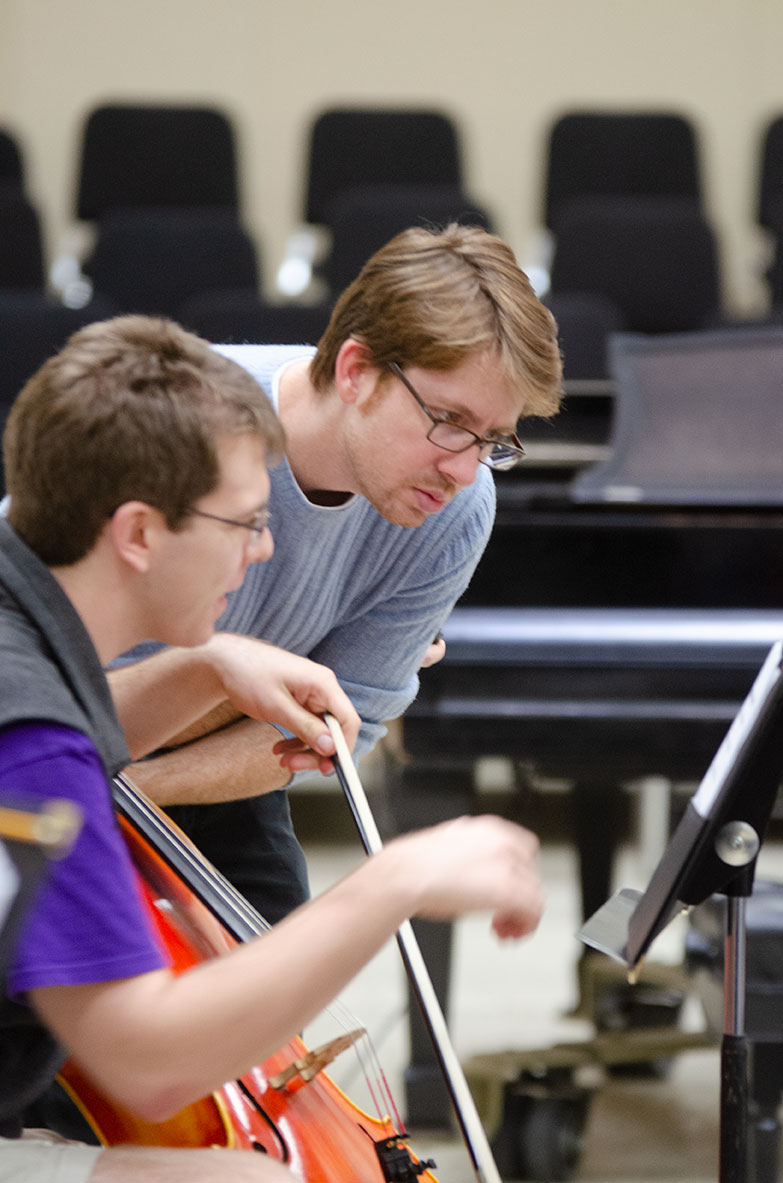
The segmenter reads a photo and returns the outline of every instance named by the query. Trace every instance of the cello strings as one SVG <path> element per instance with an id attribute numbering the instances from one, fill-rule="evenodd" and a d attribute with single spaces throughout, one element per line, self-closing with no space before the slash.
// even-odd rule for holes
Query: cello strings
<path id="1" fill-rule="evenodd" d="M 239 942 L 245 942 L 269 931 L 272 926 L 197 848 L 185 834 L 158 809 L 125 774 L 120 773 L 113 779 L 113 795 L 117 809 L 150 843 L 167 864 L 185 880 L 196 896 Z M 374 1042 L 365 1025 L 353 1015 L 344 1002 L 337 998 L 324 1011 L 346 1035 L 360 1026 L 364 1035 L 352 1045 L 378 1120 L 388 1120 L 390 1113 L 400 1135 L 404 1128 Z M 384 1100 L 386 1111 L 379 1102 L 378 1095 Z"/>

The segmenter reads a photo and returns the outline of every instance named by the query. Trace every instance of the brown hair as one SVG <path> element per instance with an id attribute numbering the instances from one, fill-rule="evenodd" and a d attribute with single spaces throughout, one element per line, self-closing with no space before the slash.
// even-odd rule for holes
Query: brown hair
<path id="1" fill-rule="evenodd" d="M 555 320 L 540 302 L 507 243 L 481 229 L 453 224 L 440 231 L 414 227 L 399 234 L 373 255 L 338 301 L 309 370 L 316 389 L 325 391 L 333 381 L 337 352 L 349 336 L 365 344 L 377 366 L 384 367 L 390 362 L 442 371 L 451 370 L 473 353 L 496 353 L 506 374 L 524 397 L 524 415 L 551 416 L 558 408 L 561 395 L 562 369 Z"/>
<path id="2" fill-rule="evenodd" d="M 262 439 L 268 462 L 277 461 L 283 450 L 283 430 L 260 386 L 242 367 L 211 349 L 207 343 L 169 320 L 125 315 L 82 328 L 27 383 L 12 406 L 3 441 L 7 488 L 12 498 L 8 516 L 13 527 L 42 560 L 51 566 L 75 563 L 90 551 L 105 523 L 122 503 L 138 499 L 162 511 L 170 530 L 181 528 L 189 507 L 217 486 L 220 474 L 217 441 L 224 435 L 248 433 Z"/>

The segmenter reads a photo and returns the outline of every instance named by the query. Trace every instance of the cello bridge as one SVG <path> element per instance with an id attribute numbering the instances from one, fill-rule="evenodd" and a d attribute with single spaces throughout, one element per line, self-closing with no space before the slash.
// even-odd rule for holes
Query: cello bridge
<path id="1" fill-rule="evenodd" d="M 280 1072 L 269 1078 L 269 1085 L 278 1090 L 285 1088 L 298 1087 L 309 1082 L 322 1071 L 341 1053 L 365 1036 L 366 1032 L 364 1028 L 359 1028 L 331 1040 L 295 1060 Z"/>

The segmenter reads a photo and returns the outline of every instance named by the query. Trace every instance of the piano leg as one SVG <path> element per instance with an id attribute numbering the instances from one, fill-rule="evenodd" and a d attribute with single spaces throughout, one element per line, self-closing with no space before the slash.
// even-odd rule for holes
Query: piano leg
<path id="1" fill-rule="evenodd" d="M 572 785 L 571 794 L 573 836 L 579 859 L 582 918 L 587 919 L 604 904 L 611 894 L 613 869 L 618 846 L 623 813 L 624 791 L 621 785 L 602 781 L 579 780 Z"/>
<path id="2" fill-rule="evenodd" d="M 409 985 L 408 1000 L 410 1059 L 404 1073 L 406 1114 L 409 1126 L 424 1128 L 449 1129 L 452 1123 L 451 1101 L 429 1032 L 416 997 Z M 447 1016 L 450 1000 L 450 983 L 453 940 L 453 927 L 451 923 L 419 921 L 412 924 L 442 1010 Z"/>
<path id="3" fill-rule="evenodd" d="M 386 748 L 384 763 L 385 812 L 388 822 L 395 833 L 423 827 L 471 812 L 475 795 L 472 769 L 463 765 L 445 766 L 442 762 L 434 766 L 400 761 Z M 407 1122 L 411 1127 L 450 1128 L 452 1121 L 451 1102 L 436 1053 L 413 990 L 409 987 L 410 1060 L 405 1072 L 405 1099 Z M 415 921 L 414 930 L 442 1010 L 448 1018 L 453 927 L 450 923 Z"/>
<path id="4" fill-rule="evenodd" d="M 589 919 L 611 896 L 614 865 L 621 824 L 625 790 L 619 784 L 584 780 L 578 780 L 571 787 L 571 830 L 578 857 L 582 919 Z M 583 946 L 577 966 L 577 1000 L 573 1012 L 593 1022 L 597 1019 L 596 1010 L 595 989 L 589 977 L 596 956 L 587 946 Z"/>

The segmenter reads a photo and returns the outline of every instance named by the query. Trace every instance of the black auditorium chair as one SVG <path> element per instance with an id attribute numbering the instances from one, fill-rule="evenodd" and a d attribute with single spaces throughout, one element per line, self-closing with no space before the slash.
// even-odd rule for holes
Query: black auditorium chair
<path id="1" fill-rule="evenodd" d="M 608 360 L 608 342 L 611 334 L 625 329 L 619 308 L 604 296 L 587 293 L 567 293 L 559 295 L 548 292 L 541 298 L 557 322 L 558 342 L 563 360 L 564 396 L 557 415 L 551 419 L 526 418 L 522 427 L 527 460 L 512 475 L 519 487 L 524 484 L 532 500 L 540 496 L 551 496 L 554 491 L 567 485 L 576 470 L 604 455 L 613 410 L 614 400 Z"/>
<path id="2" fill-rule="evenodd" d="M 200 209 L 134 209 L 116 210 L 102 219 L 93 252 L 84 268 L 95 293 L 111 300 L 121 311 L 176 317 L 184 302 L 191 297 L 210 290 L 227 289 L 258 290 L 259 268 L 256 246 L 249 235 L 231 211 Z"/>
<path id="3" fill-rule="evenodd" d="M 768 232 L 771 238 L 771 261 L 765 275 L 768 287 L 770 301 L 773 308 L 783 302 L 783 116 L 779 115 L 771 119 L 765 127 L 762 135 L 757 183 L 757 208 L 756 215 L 758 224 Z"/>
<path id="4" fill-rule="evenodd" d="M 257 292 L 245 290 L 217 290 L 199 294 L 186 301 L 179 310 L 177 318 L 185 327 L 214 343 L 316 344 L 326 327 L 330 310 L 328 305 L 273 304 L 268 302 Z"/>
<path id="5" fill-rule="evenodd" d="M 45 282 L 44 252 L 40 219 L 36 208 L 20 189 L 10 187 L 0 187 L 0 289 L 27 290 L 43 291 Z"/>
<path id="6" fill-rule="evenodd" d="M 327 207 L 338 194 L 352 187 L 379 184 L 441 184 L 460 185 L 463 181 L 460 145 L 456 125 L 450 116 L 439 110 L 394 107 L 328 108 L 316 118 L 310 130 L 306 161 L 305 204 L 305 222 L 312 224 L 328 224 Z"/>
<path id="7" fill-rule="evenodd" d="M 12 187 L 23 191 L 25 182 L 24 171 L 24 163 L 20 144 L 16 136 L 6 128 L 0 128 L 0 187 Z"/>
<path id="8" fill-rule="evenodd" d="M 783 435 L 783 399 L 780 394 L 783 371 L 783 325 L 770 326 L 716 329 L 702 332 L 652 336 L 619 333 L 610 341 L 610 363 L 618 394 L 612 423 L 609 456 L 578 474 L 570 489 L 575 501 L 687 506 L 783 506 L 779 440 Z"/>
<path id="9" fill-rule="evenodd" d="M 322 273 L 331 293 L 336 296 L 355 279 L 362 266 L 371 255 L 398 233 L 411 226 L 444 226 L 452 221 L 492 229 L 490 215 L 466 194 L 461 186 L 440 184 L 386 185 L 377 184 L 351 188 L 332 199 L 325 208 L 325 216 L 331 231 L 331 250 L 324 263 Z"/>
<path id="10" fill-rule="evenodd" d="M 620 310 L 614 302 L 600 294 L 582 292 L 548 293 L 542 301 L 552 312 L 558 327 L 558 340 L 563 358 L 563 374 L 567 383 L 586 380 L 592 381 L 609 380 L 608 343 L 611 334 L 622 331 L 626 327 Z"/>
<path id="11" fill-rule="evenodd" d="M 783 221 L 783 116 L 778 115 L 770 120 L 763 131 L 759 161 L 757 221 L 760 225 L 776 231 Z"/>
<path id="12" fill-rule="evenodd" d="M 206 106 L 192 105 L 170 106 L 154 105 L 106 104 L 93 109 L 85 121 L 78 161 L 76 217 L 85 222 L 97 222 L 112 210 L 129 207 L 214 207 L 239 211 L 237 152 L 232 122 L 223 111 Z"/>
<path id="13" fill-rule="evenodd" d="M 70 308 L 49 298 L 42 293 L 30 291 L 0 291 L 0 423 L 0 435 L 14 399 L 28 378 L 51 356 L 60 350 L 72 333 L 90 322 L 106 318 L 114 314 L 115 308 L 110 302 L 97 298 L 80 308 Z M 2 461 L 0 457 L 0 489 L 4 491 Z"/>
<path id="14" fill-rule="evenodd" d="M 715 235 L 707 219 L 692 202 L 681 199 L 593 197 L 572 200 L 559 214 L 551 268 L 551 292 L 556 295 L 574 292 L 599 294 L 615 302 L 628 330 L 646 333 L 679 332 L 699 329 L 720 315 L 721 299 L 718 249 Z"/>
<path id="15" fill-rule="evenodd" d="M 781 316 L 781 307 L 783 303 L 783 216 L 777 227 L 771 227 L 774 233 L 773 254 L 772 260 L 766 271 L 765 278 L 770 304 L 767 320 L 779 320 Z"/>
<path id="16" fill-rule="evenodd" d="M 564 113 L 553 124 L 548 135 L 544 207 L 544 224 L 556 232 L 559 213 L 572 199 L 588 196 L 623 196 L 674 197 L 691 201 L 698 206 L 703 201 L 697 133 L 690 119 L 681 113 L 664 111 L 613 111 L 575 110 Z"/>

